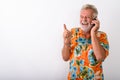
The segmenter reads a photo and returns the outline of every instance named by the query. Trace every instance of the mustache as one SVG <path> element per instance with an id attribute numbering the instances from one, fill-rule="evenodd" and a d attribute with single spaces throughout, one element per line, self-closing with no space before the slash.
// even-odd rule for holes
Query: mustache
<path id="1" fill-rule="evenodd" d="M 82 21 L 82 24 L 88 24 L 88 22 L 86 21 Z"/>
<path id="2" fill-rule="evenodd" d="M 82 25 L 89 25 L 90 23 L 86 21 L 82 21 L 82 23 L 81 21 Z"/>

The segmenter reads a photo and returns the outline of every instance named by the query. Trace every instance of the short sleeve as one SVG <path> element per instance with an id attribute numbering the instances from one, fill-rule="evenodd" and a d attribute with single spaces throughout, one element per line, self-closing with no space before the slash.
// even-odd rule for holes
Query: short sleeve
<path id="1" fill-rule="evenodd" d="M 100 42 L 100 45 L 105 49 L 106 57 L 108 56 L 109 52 L 109 44 L 107 36 L 108 35 L 104 32 L 99 32 L 98 34 Z"/>

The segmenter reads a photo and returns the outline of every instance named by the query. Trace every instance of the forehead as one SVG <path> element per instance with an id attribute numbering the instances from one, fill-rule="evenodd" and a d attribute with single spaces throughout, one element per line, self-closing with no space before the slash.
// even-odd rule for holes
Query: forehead
<path id="1" fill-rule="evenodd" d="M 84 9 L 80 11 L 80 15 L 87 15 L 85 16 L 89 15 L 87 16 L 92 16 L 94 12 L 93 11 L 92 9 Z"/>

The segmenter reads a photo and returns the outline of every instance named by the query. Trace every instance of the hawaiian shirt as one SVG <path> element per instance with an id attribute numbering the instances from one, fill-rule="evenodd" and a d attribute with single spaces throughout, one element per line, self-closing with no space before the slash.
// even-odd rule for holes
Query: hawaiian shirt
<path id="1" fill-rule="evenodd" d="M 97 62 L 97 60 L 94 54 L 94 52 L 92 46 L 91 38 L 87 38 L 87 40 L 84 35 L 82 30 L 79 28 L 72 28 L 71 31 L 72 35 L 71 42 L 71 47 L 70 62 L 68 77 L 68 80 L 104 80 L 104 78 L 102 64 L 103 61 L 99 62 Z M 109 51 L 109 44 L 108 42 L 106 33 L 102 32 L 103 31 L 98 31 L 97 34 L 97 36 L 101 46 L 105 49 L 106 55 L 107 58 Z"/>

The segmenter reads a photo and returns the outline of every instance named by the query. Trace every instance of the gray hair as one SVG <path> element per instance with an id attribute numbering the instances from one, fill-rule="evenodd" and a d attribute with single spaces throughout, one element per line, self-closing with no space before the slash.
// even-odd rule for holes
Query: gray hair
<path id="1" fill-rule="evenodd" d="M 89 4 L 86 4 L 82 6 L 81 10 L 90 9 L 92 9 L 94 11 L 93 18 L 96 18 L 98 14 L 98 12 L 97 8 L 93 5 Z"/>

